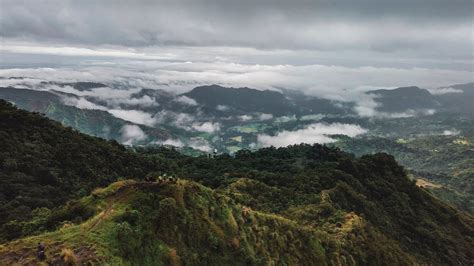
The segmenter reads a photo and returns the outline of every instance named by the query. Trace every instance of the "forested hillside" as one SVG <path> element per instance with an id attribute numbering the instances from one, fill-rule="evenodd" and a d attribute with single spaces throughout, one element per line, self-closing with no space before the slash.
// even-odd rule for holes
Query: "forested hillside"
<path id="1" fill-rule="evenodd" d="M 36 113 L 32 113 L 15 108 L 10 104 L 0 99 L 0 214 L 0 239 L 10 239 L 22 235 L 21 222 L 30 219 L 35 209 L 42 207 L 53 208 L 64 203 L 70 199 L 88 195 L 94 187 L 107 185 L 120 177 L 133 177 L 140 178 L 153 170 L 158 170 L 160 165 L 151 158 L 138 155 L 129 151 L 114 141 L 107 141 L 82 134 L 70 128 L 65 128 L 59 123 L 44 117 Z"/>
<path id="2" fill-rule="evenodd" d="M 39 115 L 19 110 L 4 101 L 0 104 L 1 167 L 0 172 L 2 206 L 0 264 L 36 263 L 34 247 L 40 240 L 46 244 L 49 263 L 61 261 L 60 253 L 66 249 L 79 263 L 140 264 L 232 264 L 245 265 L 278 264 L 286 265 L 357 264 L 473 264 L 474 222 L 472 217 L 440 202 L 408 178 L 404 169 L 388 154 L 376 154 L 357 158 L 338 149 L 319 145 L 297 145 L 284 148 L 266 148 L 254 152 L 240 151 L 233 157 L 227 155 L 190 157 L 164 147 L 127 150 L 116 143 L 86 136 Z M 118 181 L 105 188 L 92 190 L 96 187 L 103 187 L 120 178 L 132 178 L 136 180 Z M 166 175 L 176 177 L 162 182 L 159 177 Z"/>
<path id="3" fill-rule="evenodd" d="M 333 145 L 358 156 L 380 152 L 385 152 L 394 156 L 398 161 L 409 169 L 415 177 L 424 179 L 437 184 L 429 189 L 441 199 L 469 212 L 474 213 L 474 190 L 473 186 L 474 170 L 474 138 L 472 136 L 423 136 L 413 139 L 401 139 L 395 140 L 388 138 L 381 138 L 377 137 L 353 139 L 345 139 L 338 142 Z"/>

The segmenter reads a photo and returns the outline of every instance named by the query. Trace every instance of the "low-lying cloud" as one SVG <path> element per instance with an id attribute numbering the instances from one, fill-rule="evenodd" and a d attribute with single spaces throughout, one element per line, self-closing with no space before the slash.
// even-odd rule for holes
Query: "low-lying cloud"
<path id="1" fill-rule="evenodd" d="M 167 145 L 169 145 L 180 148 L 181 147 L 185 146 L 185 145 L 181 140 L 177 139 L 170 138 L 163 141 L 157 141 L 152 144 Z"/>
<path id="2" fill-rule="evenodd" d="M 197 106 L 199 104 L 196 102 L 197 101 L 193 99 L 183 95 L 184 96 L 180 96 L 175 99 L 175 101 L 185 105 L 193 106 Z"/>
<path id="3" fill-rule="evenodd" d="M 81 109 L 95 110 L 99 110 L 106 111 L 107 109 L 106 107 L 98 105 L 82 97 L 78 97 L 62 96 L 61 99 L 62 103 L 66 105 L 75 107 Z"/>
<path id="4" fill-rule="evenodd" d="M 239 120 L 245 122 L 253 119 L 254 118 L 250 115 L 242 115 L 238 117 Z"/>
<path id="5" fill-rule="evenodd" d="M 441 88 L 429 89 L 429 92 L 432 94 L 436 95 L 440 95 L 454 93 L 463 93 L 463 90 L 457 89 L 450 87 L 443 87 Z"/>
<path id="6" fill-rule="evenodd" d="M 169 123 L 174 125 L 177 127 L 187 130 L 192 130 L 191 126 L 194 121 L 195 121 L 195 117 L 189 114 L 185 113 L 178 113 L 171 111 L 165 110 L 161 110 L 163 111 L 158 112 L 154 117 L 157 123 L 164 124 Z"/>
<path id="7" fill-rule="evenodd" d="M 260 121 L 264 121 L 273 119 L 273 115 L 271 114 L 269 114 L 263 113 L 259 115 L 258 118 Z"/>
<path id="8" fill-rule="evenodd" d="M 203 152 L 211 152 L 212 150 L 212 148 L 209 143 L 205 140 L 201 138 L 191 138 L 187 144 L 187 145 L 192 148 Z"/>
<path id="9" fill-rule="evenodd" d="M 249 87 L 262 90 L 266 89 L 275 90 L 275 88 L 297 89 L 306 94 L 336 101 L 354 103 L 354 112 L 363 117 L 390 117 L 377 111 L 378 104 L 375 100 L 376 95 L 364 93 L 370 90 L 416 85 L 428 89 L 434 94 L 459 93 L 459 90 L 441 86 L 449 84 L 457 84 L 472 81 L 472 71 L 459 71 L 444 69 L 365 67 L 355 67 L 312 65 L 255 65 L 234 63 L 225 60 L 210 62 L 164 62 L 124 60 L 116 65 L 98 61 L 90 62 L 74 68 L 42 68 L 0 69 L 0 77 L 27 77 L 23 79 L 0 79 L 0 85 L 9 86 L 24 87 L 41 90 L 54 90 L 66 93 L 71 93 L 87 99 L 94 99 L 96 104 L 106 105 L 107 109 L 136 109 L 158 105 L 155 98 L 147 95 L 137 96 L 143 88 L 161 90 L 176 94 L 186 92 L 200 85 L 217 84 L 233 87 Z M 40 85 L 43 81 L 73 82 L 78 81 L 88 81 L 101 82 L 109 86 L 83 91 L 77 90 L 70 86 Z M 183 96 L 176 96 L 175 101 L 182 105 L 197 106 L 196 100 Z M 77 103 L 78 108 L 101 108 L 82 101 Z M 229 111 L 229 106 L 219 105 L 215 108 L 220 111 Z"/>
<path id="10" fill-rule="evenodd" d="M 230 110 L 230 108 L 228 106 L 224 105 L 217 105 L 216 108 L 216 110 L 220 111 L 224 111 L 222 112 Z"/>
<path id="11" fill-rule="evenodd" d="M 292 131 L 282 131 L 273 136 L 262 134 L 257 137 L 258 146 L 263 147 L 273 146 L 276 147 L 284 147 L 290 145 L 304 143 L 312 144 L 315 143 L 323 144 L 335 142 L 337 140 L 331 137 L 331 135 L 345 135 L 350 137 L 354 137 L 365 133 L 368 131 L 358 125 L 350 124 L 333 123 L 333 124 L 316 123 L 308 126 L 303 129 Z"/>
<path id="12" fill-rule="evenodd" d="M 121 135 L 121 142 L 125 145 L 132 145 L 138 142 L 143 141 L 147 139 L 147 136 L 139 126 L 135 125 L 124 125 L 121 129 L 120 131 Z"/>
<path id="13" fill-rule="evenodd" d="M 107 110 L 107 111 L 116 117 L 133 123 L 138 124 L 149 126 L 154 126 L 156 123 L 156 119 L 150 114 L 142 111 L 136 110 L 126 110 L 116 109 Z"/>
<path id="14" fill-rule="evenodd" d="M 192 124 L 192 128 L 197 131 L 209 133 L 213 133 L 220 130 L 221 127 L 220 123 L 206 122 L 202 123 L 194 123 Z"/>
<path id="15" fill-rule="evenodd" d="M 444 130 L 442 134 L 442 135 L 447 136 L 455 136 L 460 134 L 461 132 L 459 130 L 455 129 L 450 129 L 452 130 Z"/>

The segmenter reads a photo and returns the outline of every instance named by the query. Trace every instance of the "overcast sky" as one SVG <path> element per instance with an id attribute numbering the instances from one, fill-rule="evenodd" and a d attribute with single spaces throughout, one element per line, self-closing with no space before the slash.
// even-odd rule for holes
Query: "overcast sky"
<path id="1" fill-rule="evenodd" d="M 390 0 L 335 0 L 291 0 L 172 0 L 168 1 L 152 0 L 49 1 L 33 0 L 0 0 L 0 67 L 4 69 L 19 67 L 33 69 L 45 67 L 79 69 L 99 64 L 120 67 L 119 62 L 127 69 L 139 62 L 140 71 L 146 71 L 148 63 L 151 71 L 160 62 L 160 69 L 164 69 L 162 63 L 197 63 L 194 68 L 189 67 L 180 79 L 191 82 L 189 72 L 206 72 L 206 78 L 202 82 L 220 82 L 226 78 L 221 69 L 228 68 L 232 76 L 236 67 L 251 74 L 256 65 L 266 67 L 269 73 L 281 72 L 282 68 L 306 77 L 305 86 L 314 88 L 322 84 L 327 87 L 335 80 L 338 87 L 350 88 L 356 86 L 399 86 L 406 85 L 435 86 L 433 79 L 442 86 L 457 82 L 472 82 L 473 66 L 473 0 L 404 0 L 400 1 Z M 247 85 L 292 86 L 291 82 L 275 83 L 262 81 L 258 75 L 247 75 L 245 82 L 237 81 Z M 220 76 L 213 81 L 213 74 L 217 71 Z M 310 85 L 312 75 L 319 77 Z M 334 75 L 326 75 L 331 69 L 335 70 Z M 173 72 L 177 79 L 181 70 Z M 356 79 L 357 73 L 363 70 L 362 74 Z M 348 78 L 346 72 L 352 73 Z"/>

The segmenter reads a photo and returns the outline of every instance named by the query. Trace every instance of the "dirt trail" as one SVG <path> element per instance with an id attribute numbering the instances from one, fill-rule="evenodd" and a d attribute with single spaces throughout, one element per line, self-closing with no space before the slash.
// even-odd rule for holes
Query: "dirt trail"
<path id="1" fill-rule="evenodd" d="M 98 216 L 93 219 L 95 219 L 92 223 L 87 229 L 89 231 L 90 231 L 96 228 L 103 220 L 107 219 L 114 210 L 113 206 L 113 202 L 109 202 L 106 207 L 105 210 L 98 214 Z"/>
<path id="2" fill-rule="evenodd" d="M 126 200 L 132 191 L 130 188 L 147 188 L 159 185 L 162 185 L 162 183 L 153 182 L 139 182 L 132 184 L 119 188 L 114 194 L 107 199 L 107 204 L 104 210 L 94 217 L 94 221 L 88 226 L 87 230 L 89 231 L 94 229 L 110 216 L 114 211 L 114 205 L 123 201 Z"/>

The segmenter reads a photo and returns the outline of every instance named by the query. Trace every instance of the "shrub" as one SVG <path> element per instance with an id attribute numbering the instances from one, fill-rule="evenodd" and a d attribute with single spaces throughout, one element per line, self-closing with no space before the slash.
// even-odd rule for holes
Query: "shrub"
<path id="1" fill-rule="evenodd" d="M 77 265 L 77 259 L 75 255 L 73 250 L 69 248 L 63 248 L 61 251 L 60 255 L 64 264 L 67 265 Z"/>

